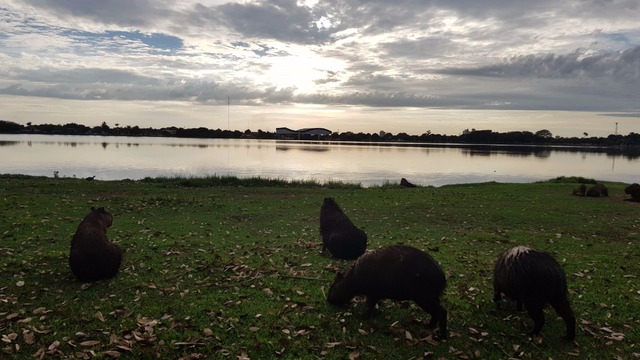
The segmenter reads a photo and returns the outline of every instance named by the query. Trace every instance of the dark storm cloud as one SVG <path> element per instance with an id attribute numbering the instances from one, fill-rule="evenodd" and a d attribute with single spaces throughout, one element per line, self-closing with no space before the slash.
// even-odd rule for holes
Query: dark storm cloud
<path id="1" fill-rule="evenodd" d="M 287 42 L 302 43 L 323 43 L 330 39 L 330 32 L 319 28 L 316 22 L 320 19 L 319 15 L 312 13 L 308 7 L 298 5 L 297 0 L 272 0 L 270 1 L 261 1 L 250 3 L 227 3 L 216 8 L 221 14 L 221 21 L 230 28 L 246 36 L 273 39 Z"/>
<path id="2" fill-rule="evenodd" d="M 272 87 L 261 89 L 251 86 L 229 83 L 222 83 L 212 80 L 186 80 L 177 78 L 164 80 L 159 80 L 137 76 L 123 72 L 119 73 L 106 70 L 101 71 L 86 70 L 93 73 L 89 76 L 68 74 L 79 77 L 79 81 L 55 81 L 66 74 L 61 72 L 42 76 L 35 74 L 21 76 L 26 79 L 30 76 L 39 78 L 39 82 L 22 82 L 9 86 L 0 89 L 0 94 L 24 96 L 45 97 L 79 100 L 111 100 L 134 101 L 190 101 L 202 103 L 221 104 L 226 103 L 228 97 L 234 98 L 238 104 L 253 105 L 288 102 L 292 99 L 292 89 L 279 89 Z M 44 82 L 43 79 L 50 79 L 52 82 Z M 86 80 L 96 80 L 90 83 Z M 37 71 L 43 73 L 48 71 Z"/>
<path id="3" fill-rule="evenodd" d="M 396 92 L 368 91 L 370 92 L 354 92 L 347 94 L 324 94 L 302 95 L 296 96 L 294 102 L 317 104 L 334 105 L 356 105 L 376 107 L 437 107 L 448 103 L 439 98 L 426 95 L 419 95 L 410 93 Z"/>
<path id="4" fill-rule="evenodd" d="M 403 40 L 381 44 L 382 48 L 386 51 L 387 55 L 397 57 L 404 57 L 421 59 L 432 58 L 438 58 L 444 56 L 452 56 L 460 51 L 460 47 L 450 39 L 442 37 L 422 37 L 415 40 Z"/>
<path id="5" fill-rule="evenodd" d="M 578 51 L 564 55 L 547 54 L 543 55 L 526 55 L 507 58 L 502 63 L 472 68 L 456 68 L 440 70 L 438 73 L 456 75 L 466 75 L 488 77 L 532 77 L 552 79 L 583 78 L 609 78 L 618 81 L 639 83 L 640 79 L 640 45 L 620 52 L 610 52 L 595 54 L 586 54 L 582 51 Z"/>
<path id="6" fill-rule="evenodd" d="M 167 2 L 158 0 L 57 0 L 53 1 L 49 0 L 24 0 L 24 2 L 38 8 L 46 9 L 51 12 L 61 17 L 75 17 L 88 19 L 105 24 L 113 24 L 126 27 L 133 26 L 151 26 L 157 18 L 168 17 L 174 13 L 167 8 Z"/>

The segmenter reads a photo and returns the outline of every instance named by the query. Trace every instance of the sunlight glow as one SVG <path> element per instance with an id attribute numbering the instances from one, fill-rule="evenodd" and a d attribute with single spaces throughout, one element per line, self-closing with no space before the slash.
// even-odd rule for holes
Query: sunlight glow
<path id="1" fill-rule="evenodd" d="M 323 58 L 311 52 L 304 52 L 306 53 L 294 54 L 290 56 L 273 59 L 270 70 L 265 75 L 268 81 L 279 89 L 290 88 L 295 88 L 297 93 L 305 93 L 314 91 L 317 87 L 316 81 L 326 78 L 328 72 L 336 72 L 342 70 L 344 66 L 341 61 L 328 58 Z"/>

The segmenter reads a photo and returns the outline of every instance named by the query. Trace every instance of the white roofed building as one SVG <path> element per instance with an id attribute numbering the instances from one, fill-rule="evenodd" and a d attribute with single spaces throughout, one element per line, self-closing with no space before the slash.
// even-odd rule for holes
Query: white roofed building
<path id="1" fill-rule="evenodd" d="M 301 139 L 316 138 L 320 138 L 328 136 L 332 134 L 332 131 L 324 128 L 306 128 L 295 130 L 290 129 L 286 127 L 277 127 L 276 130 L 276 136 L 279 138 L 296 138 Z"/>

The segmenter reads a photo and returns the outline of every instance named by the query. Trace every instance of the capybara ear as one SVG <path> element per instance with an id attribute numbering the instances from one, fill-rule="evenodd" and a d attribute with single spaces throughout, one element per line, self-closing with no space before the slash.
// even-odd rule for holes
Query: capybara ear
<path id="1" fill-rule="evenodd" d="M 91 210 L 92 212 L 96 210 L 97 209 L 93 206 L 91 206 Z"/>

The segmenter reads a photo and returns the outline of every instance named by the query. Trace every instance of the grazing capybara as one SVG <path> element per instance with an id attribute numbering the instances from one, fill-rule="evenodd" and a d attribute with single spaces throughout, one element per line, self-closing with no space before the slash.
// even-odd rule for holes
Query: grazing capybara
<path id="1" fill-rule="evenodd" d="M 364 231 L 356 227 L 344 213 L 333 198 L 325 198 L 320 213 L 320 232 L 322 237 L 323 245 L 322 251 L 328 250 L 333 256 L 339 259 L 352 260 L 357 258 L 365 252 L 367 244 L 367 236 Z"/>
<path id="2" fill-rule="evenodd" d="M 575 336 L 575 318 L 567 297 L 567 284 L 565 272 L 552 256 L 545 252 L 522 246 L 518 246 L 506 251 L 497 259 L 494 270 L 493 282 L 494 288 L 494 301 L 498 307 L 502 293 L 516 301 L 518 310 L 522 310 L 523 304 L 535 324 L 531 334 L 539 334 L 545 322 L 543 310 L 547 304 L 551 305 L 562 318 L 566 324 L 566 340 L 573 340 Z"/>
<path id="3" fill-rule="evenodd" d="M 116 244 L 110 242 L 107 238 L 106 234 L 107 230 L 113 223 L 113 216 L 102 207 L 98 208 L 92 207 L 90 212 L 82 221 L 72 239 L 69 260 L 70 267 L 72 271 L 78 279 L 84 282 L 91 282 L 115 276 L 119 269 L 121 263 L 123 252 L 121 248 Z"/>
<path id="4" fill-rule="evenodd" d="M 384 247 L 361 256 L 345 273 L 338 273 L 328 292 L 327 301 L 333 305 L 343 305 L 349 302 L 354 296 L 365 296 L 369 314 L 372 314 L 378 301 L 383 299 L 402 300 L 412 300 L 420 307 L 432 316 L 428 326 L 433 329 L 438 323 L 441 337 L 447 337 L 447 311 L 440 305 L 440 299 L 446 286 L 446 276 L 437 261 L 427 253 L 411 246 L 399 245 L 393 245 Z"/>
<path id="5" fill-rule="evenodd" d="M 405 187 L 414 188 L 416 187 L 416 185 L 410 182 L 405 178 L 401 178 L 400 185 L 401 186 Z"/>
<path id="6" fill-rule="evenodd" d="M 624 192 L 627 194 L 631 195 L 632 199 L 635 200 L 640 200 L 640 184 L 636 183 L 633 183 L 625 188 Z"/>
<path id="7" fill-rule="evenodd" d="M 588 189 L 586 193 L 587 196 L 592 197 L 597 197 L 604 196 L 604 197 L 608 196 L 608 190 L 606 186 L 602 184 L 596 184 Z"/>
<path id="8" fill-rule="evenodd" d="M 586 192 L 586 186 L 585 184 L 581 184 L 578 188 L 573 190 L 573 195 L 580 196 L 585 196 Z"/>

